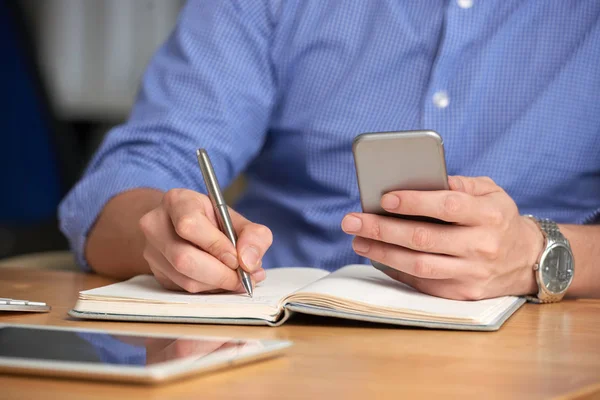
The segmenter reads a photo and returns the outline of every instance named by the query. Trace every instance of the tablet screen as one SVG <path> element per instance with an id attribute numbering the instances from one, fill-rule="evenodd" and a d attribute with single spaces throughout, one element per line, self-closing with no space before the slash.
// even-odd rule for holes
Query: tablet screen
<path id="1" fill-rule="evenodd" d="M 262 346 L 259 340 L 207 339 L 121 335 L 84 331 L 69 331 L 14 327 L 0 327 L 0 357 L 5 357 L 54 361 L 77 362 L 141 367 L 189 357 L 193 357 L 198 359 L 221 354 L 235 355 Z"/>

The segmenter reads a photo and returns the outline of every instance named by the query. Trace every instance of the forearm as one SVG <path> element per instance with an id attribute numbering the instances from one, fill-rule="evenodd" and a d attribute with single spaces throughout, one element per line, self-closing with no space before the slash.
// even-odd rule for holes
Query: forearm
<path id="1" fill-rule="evenodd" d="M 118 195 L 111 199 L 102 210 L 95 224 L 90 231 L 85 246 L 85 256 L 88 263 L 95 272 L 104 275 L 122 279 L 145 273 L 151 273 L 148 266 L 142 255 L 144 244 L 143 236 L 137 224 L 142 216 L 159 205 L 163 196 L 163 192 L 152 189 L 135 189 Z"/>
<path id="2" fill-rule="evenodd" d="M 600 297 L 600 225 L 560 225 L 561 231 L 569 241 L 573 251 L 575 260 L 575 272 L 573 282 L 567 293 L 568 297 Z"/>

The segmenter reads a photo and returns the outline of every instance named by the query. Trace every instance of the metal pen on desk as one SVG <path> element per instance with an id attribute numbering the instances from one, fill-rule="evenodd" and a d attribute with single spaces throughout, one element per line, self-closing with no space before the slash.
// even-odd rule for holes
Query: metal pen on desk
<path id="1" fill-rule="evenodd" d="M 221 191 L 209 157 L 205 149 L 198 149 L 197 152 L 198 163 L 206 185 L 209 197 L 213 206 L 220 230 L 228 237 L 235 247 L 237 247 L 237 236 L 228 211 L 228 208 Z M 253 297 L 253 291 L 251 278 L 249 274 L 239 266 L 237 271 L 243 286 L 250 297 Z"/>

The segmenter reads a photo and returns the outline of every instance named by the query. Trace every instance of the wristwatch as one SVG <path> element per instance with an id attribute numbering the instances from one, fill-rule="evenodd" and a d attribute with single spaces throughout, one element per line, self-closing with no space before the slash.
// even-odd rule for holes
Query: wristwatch
<path id="1" fill-rule="evenodd" d="M 544 248 L 538 261 L 533 267 L 536 280 L 538 287 L 538 292 L 536 296 L 526 296 L 528 301 L 536 303 L 551 303 L 560 301 L 571 284 L 574 276 L 574 257 L 569 242 L 561 233 L 558 226 L 554 221 L 547 219 L 538 219 L 528 214 L 527 217 L 531 219 L 537 224 L 544 236 Z"/>

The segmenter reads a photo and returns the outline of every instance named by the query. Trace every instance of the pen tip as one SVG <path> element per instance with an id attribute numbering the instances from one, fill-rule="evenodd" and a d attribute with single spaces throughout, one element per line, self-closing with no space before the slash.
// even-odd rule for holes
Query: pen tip
<path id="1" fill-rule="evenodd" d="M 242 276 L 242 285 L 244 288 L 247 294 L 252 298 L 253 298 L 253 287 L 252 282 L 248 274 L 244 275 L 246 276 Z"/>

